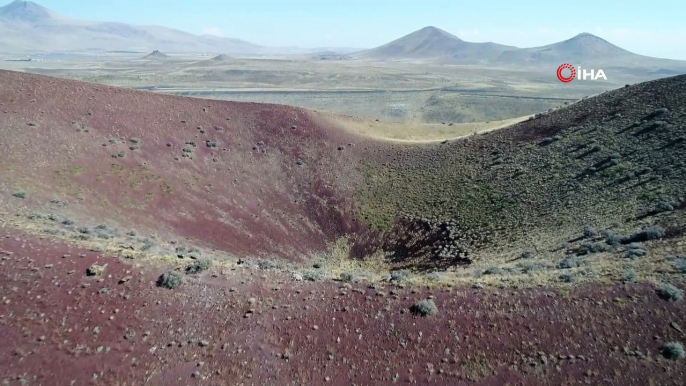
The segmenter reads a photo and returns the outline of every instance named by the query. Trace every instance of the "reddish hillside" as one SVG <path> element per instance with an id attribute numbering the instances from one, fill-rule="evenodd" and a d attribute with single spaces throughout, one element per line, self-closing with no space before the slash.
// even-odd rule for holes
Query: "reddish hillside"
<path id="1" fill-rule="evenodd" d="M 27 197 L 22 203 L 33 210 L 45 207 L 50 200 L 57 198 L 70 203 L 63 210 L 78 218 L 95 223 L 107 222 L 116 226 L 134 226 L 160 234 L 196 238 L 200 243 L 240 255 L 275 255 L 291 258 L 324 250 L 325 243 L 359 228 L 352 216 L 352 193 L 360 178 L 354 169 L 361 156 L 354 145 L 362 140 L 355 136 L 321 126 L 307 111 L 293 107 L 203 100 L 169 96 L 0 70 L 0 151 L 1 189 L 6 192 L 0 200 L 5 211 L 16 212 L 18 201 L 8 202 L 11 192 L 26 191 Z"/>

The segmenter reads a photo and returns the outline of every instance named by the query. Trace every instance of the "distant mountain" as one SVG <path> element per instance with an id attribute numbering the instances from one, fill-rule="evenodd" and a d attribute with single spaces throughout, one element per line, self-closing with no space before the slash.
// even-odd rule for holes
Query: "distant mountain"
<path id="1" fill-rule="evenodd" d="M 603 65 L 614 65 L 631 66 L 656 64 L 663 61 L 678 63 L 680 61 L 653 58 L 632 53 L 590 33 L 583 33 L 564 41 L 540 47 L 526 48 L 508 51 L 501 54 L 494 62 L 506 64 L 557 64 L 568 63 L 599 67 Z"/>
<path id="2" fill-rule="evenodd" d="M 351 56 L 360 59 L 385 60 L 416 60 L 458 63 L 479 63 L 486 62 L 497 57 L 505 51 L 517 48 L 493 43 L 478 43 L 466 42 L 447 32 L 435 27 L 426 27 L 379 47 L 372 49 L 355 53 Z"/>
<path id="3" fill-rule="evenodd" d="M 106 51 L 134 51 L 149 52 L 153 50 L 159 50 L 167 52 L 200 52 L 204 53 L 259 54 L 270 51 L 271 49 L 237 39 L 232 39 L 206 35 L 200 36 L 169 28 L 154 26 L 140 26 L 111 22 L 95 22 L 72 19 L 62 16 L 33 2 L 18 0 L 0 8 L 0 52 L 13 53 Z"/>
<path id="4" fill-rule="evenodd" d="M 163 53 L 158 50 L 156 50 L 143 58 L 145 59 L 165 59 L 169 57 L 169 56 Z"/>
<path id="5" fill-rule="evenodd" d="M 0 19 L 6 21 L 10 21 L 28 23 L 42 23 L 51 20 L 56 20 L 62 18 L 53 12 L 35 3 L 28 1 L 15 1 L 5 6 L 0 8 Z"/>
<path id="6" fill-rule="evenodd" d="M 220 62 L 223 61 L 228 61 L 232 59 L 229 55 L 224 54 L 220 54 L 212 58 L 211 60 Z"/>
<path id="7" fill-rule="evenodd" d="M 659 71 L 671 74 L 680 74 L 686 72 L 686 61 L 653 58 L 633 53 L 614 45 L 603 39 L 588 33 L 583 33 L 564 41 L 540 47 L 520 48 L 492 43 L 478 43 L 466 42 L 447 32 L 435 27 L 427 27 L 376 48 L 351 54 L 354 59 L 386 61 L 422 61 L 440 63 L 469 64 L 518 65 L 524 66 L 555 65 L 566 63 L 584 66 L 588 68 L 615 67 L 633 68 L 642 71 Z"/>

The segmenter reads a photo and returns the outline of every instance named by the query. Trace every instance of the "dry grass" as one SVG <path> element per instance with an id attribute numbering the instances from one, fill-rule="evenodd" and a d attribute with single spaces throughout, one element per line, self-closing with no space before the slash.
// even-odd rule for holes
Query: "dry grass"
<path id="1" fill-rule="evenodd" d="M 447 124 L 409 123 L 399 123 L 385 122 L 321 112 L 316 114 L 328 124 L 338 126 L 347 131 L 380 140 L 415 143 L 427 143 L 458 139 L 475 134 L 483 133 L 503 128 L 526 120 L 529 116 L 525 116 L 502 120 L 483 122 Z"/>

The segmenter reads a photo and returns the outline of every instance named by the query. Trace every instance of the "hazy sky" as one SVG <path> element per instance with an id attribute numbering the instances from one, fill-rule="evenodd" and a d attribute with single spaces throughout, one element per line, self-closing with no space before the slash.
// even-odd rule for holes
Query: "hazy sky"
<path id="1" fill-rule="evenodd" d="M 566 39 L 582 32 L 590 32 L 626 49 L 644 55 L 686 60 L 686 0 L 618 1 L 559 0 L 555 1 L 499 0 L 464 1 L 450 0 L 197 0 L 189 1 L 147 0 L 39 0 L 38 3 L 66 16 L 84 19 L 168 26 L 197 34 L 208 33 L 221 36 L 238 38 L 263 45 L 312 47 L 341 46 L 368 48 L 383 44 L 420 28 L 431 25 L 441 28 L 465 40 L 478 42 L 489 41 L 522 47 L 539 46 Z"/>

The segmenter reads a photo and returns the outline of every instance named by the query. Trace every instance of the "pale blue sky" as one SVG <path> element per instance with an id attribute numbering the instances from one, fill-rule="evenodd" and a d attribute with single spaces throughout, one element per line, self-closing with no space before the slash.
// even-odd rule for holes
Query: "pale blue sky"
<path id="1" fill-rule="evenodd" d="M 429 0 L 216 0 L 173 1 L 163 0 L 39 0 L 38 3 L 59 13 L 74 18 L 167 26 L 198 34 L 207 33 L 238 38 L 263 45 L 316 47 L 331 46 L 374 47 L 426 26 L 434 25 L 469 41 L 490 41 L 522 47 L 543 45 L 566 39 L 581 32 L 590 32 L 633 52 L 646 55 L 686 60 L 686 0 L 617 1 L 559 0 L 540 1 L 530 0 L 483 0 L 479 1 Z"/>

